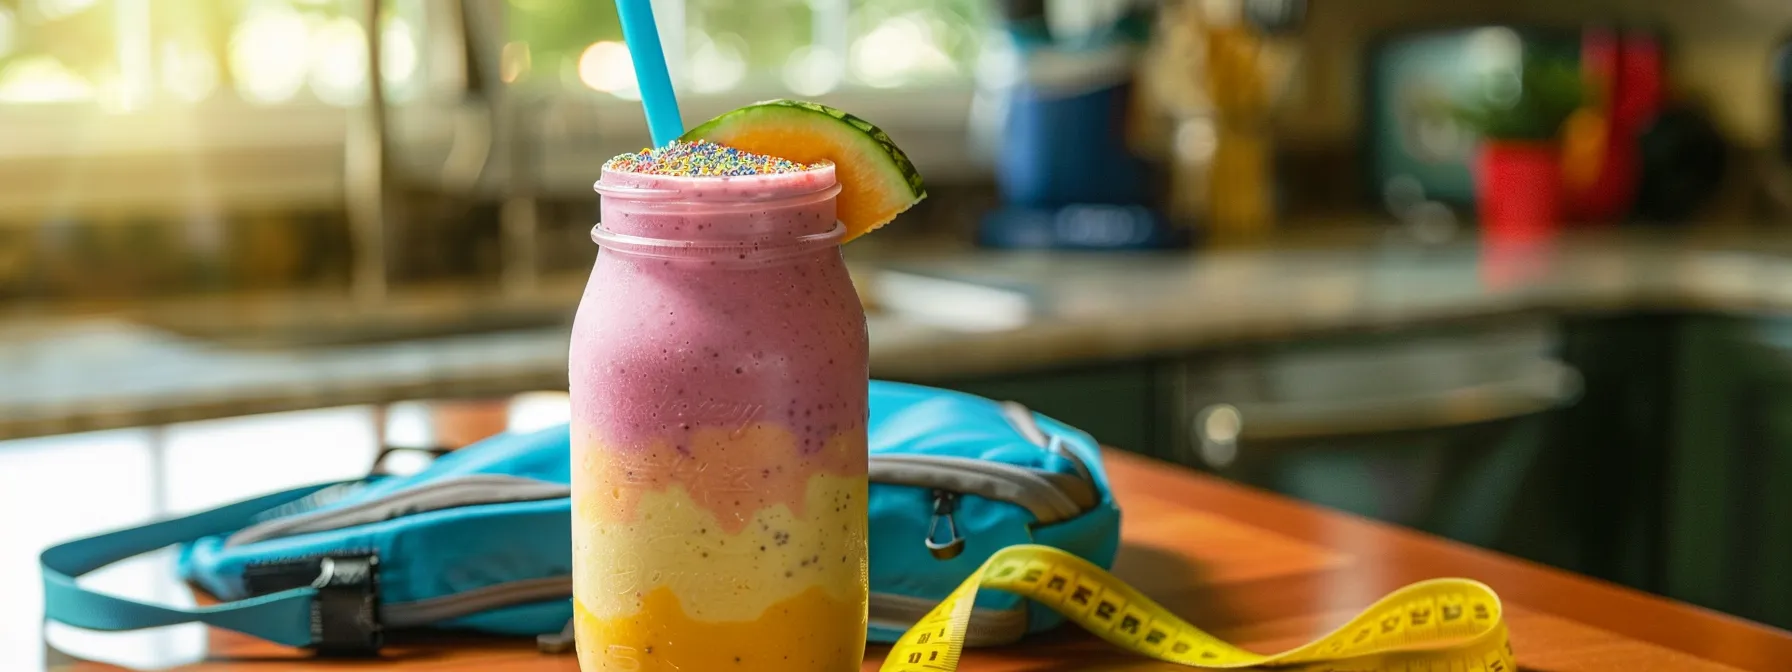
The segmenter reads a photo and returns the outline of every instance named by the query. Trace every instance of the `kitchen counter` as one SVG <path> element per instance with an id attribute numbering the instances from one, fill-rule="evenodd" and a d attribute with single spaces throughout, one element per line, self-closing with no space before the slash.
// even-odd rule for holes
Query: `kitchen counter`
<path id="1" fill-rule="evenodd" d="M 1775 230 L 1615 230 L 1573 235 L 1527 251 L 1492 250 L 1472 243 L 1421 245 L 1387 232 L 1356 230 L 1290 237 L 1259 249 L 1151 254 L 997 253 L 927 246 L 875 248 L 875 254 L 850 254 L 872 309 L 869 319 L 873 376 L 924 382 L 1165 355 L 1254 341 L 1529 313 L 1589 313 L 1646 310 L 1792 313 L 1792 233 Z M 76 315 L 16 317 L 0 325 L 0 438 L 181 422 L 267 412 L 426 398 L 495 395 L 563 387 L 568 324 L 582 278 L 559 278 L 521 295 L 440 290 L 414 293 L 371 306 L 333 297 L 230 297 L 158 302 Z M 1007 288 L 996 298 L 1006 307 L 1024 306 L 1015 324 L 962 323 L 883 293 L 888 271 Z M 954 291 L 958 307 L 973 314 L 987 297 Z M 358 331 L 378 337 L 329 337 Z"/>

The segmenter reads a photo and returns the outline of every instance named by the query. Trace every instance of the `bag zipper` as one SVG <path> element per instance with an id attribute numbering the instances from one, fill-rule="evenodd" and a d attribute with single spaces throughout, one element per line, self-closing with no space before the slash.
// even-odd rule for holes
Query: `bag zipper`
<path id="1" fill-rule="evenodd" d="M 1042 525 L 1068 519 L 1094 506 L 1093 485 L 1074 476 L 968 458 L 937 456 L 871 456 L 871 482 L 927 487 L 931 490 L 935 527 L 943 521 L 951 537 L 936 546 L 931 530 L 927 542 L 936 557 L 947 560 L 961 553 L 965 543 L 952 517 L 963 494 L 976 494 L 993 500 L 1010 502 L 1028 509 Z M 392 628 L 418 627 L 498 608 L 572 597 L 571 577 L 545 577 L 496 584 L 433 598 L 381 605 L 381 622 Z M 321 525 L 333 522 L 357 524 L 371 512 L 392 511 L 395 497 L 375 500 L 342 509 L 352 515 L 332 516 L 336 511 L 300 516 L 306 524 L 274 527 L 287 519 L 258 524 L 233 535 L 231 543 L 244 543 L 323 529 Z M 1026 633 L 1026 610 L 974 610 L 975 635 L 966 643 L 972 645 L 1007 643 Z M 936 602 L 921 598 L 878 593 L 870 595 L 870 611 L 874 622 L 905 628 L 926 614 Z M 462 506 L 520 500 L 514 497 L 501 499 L 448 498 Z M 457 489 L 481 488 L 487 494 L 496 480 L 487 478 L 456 485 Z M 547 487 L 526 491 L 546 495 L 538 498 L 552 498 Z M 537 480 L 505 478 L 552 486 Z M 1082 507 L 1079 495 L 1092 503 Z"/>
<path id="2" fill-rule="evenodd" d="M 400 628 L 422 626 L 498 608 L 570 598 L 572 594 L 572 580 L 570 576 L 554 576 L 500 583 L 442 596 L 385 605 L 380 609 L 381 619 L 387 626 Z"/>
<path id="3" fill-rule="evenodd" d="M 1069 461 L 1075 472 L 1075 476 L 970 458 L 922 455 L 870 455 L 870 480 L 875 483 L 905 485 L 981 496 L 1026 507 L 1040 524 L 1051 524 L 1077 516 L 1099 504 L 1090 470 L 1080 457 L 1064 446 L 1060 437 L 1043 431 L 1030 409 L 1008 400 L 999 404 L 1002 416 L 1028 441 Z M 316 510 L 368 484 L 364 481 L 339 484 L 266 512 L 264 521 L 247 526 L 226 538 L 226 547 L 383 521 L 418 513 L 473 505 L 540 500 L 570 496 L 570 486 L 503 474 L 475 474 L 433 482 L 341 508 Z"/>
<path id="4" fill-rule="evenodd" d="M 876 483 L 913 486 L 960 495 L 973 494 L 1026 507 L 1041 525 L 1074 518 L 1097 504 L 1093 484 L 1076 476 L 964 457 L 917 455 L 873 455 L 869 461 L 869 481 Z M 433 482 L 375 499 L 337 508 L 297 514 L 253 524 L 229 536 L 224 545 L 230 547 L 290 536 L 374 523 L 414 514 L 467 506 L 551 499 L 570 496 L 570 486 L 517 476 L 478 474 Z"/>
<path id="5" fill-rule="evenodd" d="M 494 474 L 475 474 L 432 482 L 382 497 L 337 508 L 296 514 L 250 525 L 229 536 L 225 542 L 225 548 L 284 537 L 369 524 L 425 512 L 487 504 L 544 500 L 570 496 L 570 486 L 517 476 Z"/>
<path id="6" fill-rule="evenodd" d="M 973 494 L 993 500 L 1013 503 L 1029 510 L 1041 525 L 1061 522 L 1080 515 L 1098 504 L 1093 484 L 1076 476 L 971 458 L 927 455 L 873 455 L 870 462 L 870 481 L 874 483 L 903 485 L 955 492 L 961 495 Z"/>
<path id="7" fill-rule="evenodd" d="M 1028 509 L 1039 525 L 1047 525 L 1076 517 L 1100 504 L 1093 475 L 1081 457 L 1064 445 L 1062 436 L 1045 432 L 1030 409 L 1009 400 L 1000 404 L 1002 416 L 1029 442 L 1070 462 L 1076 475 L 1071 475 L 969 458 L 921 455 L 872 455 L 870 477 L 871 482 L 931 488 L 932 516 L 923 543 L 937 560 L 950 560 L 961 554 L 966 543 L 957 526 L 955 515 L 961 494 L 977 494 L 988 499 L 1013 503 Z M 948 535 L 944 541 L 938 541 L 942 526 Z"/>
<path id="8" fill-rule="evenodd" d="M 871 455 L 868 461 L 870 482 L 928 488 L 933 517 L 926 543 L 937 558 L 949 559 L 961 553 L 964 543 L 953 516 L 963 495 L 972 494 L 1025 507 L 1041 526 L 1069 520 L 1100 504 L 1091 473 L 1081 458 L 1062 445 L 1060 437 L 1043 432 L 1028 409 L 1014 402 L 1003 403 L 1003 416 L 1029 441 L 1072 462 L 1075 475 L 963 457 L 923 455 Z M 226 541 L 227 546 L 349 526 L 460 506 L 549 499 L 570 496 L 570 487 L 522 477 L 478 474 L 437 482 L 343 508 L 270 520 L 240 530 Z M 571 577 L 547 577 L 501 583 L 434 598 L 383 605 L 380 609 L 382 623 L 397 628 L 421 626 L 492 609 L 572 597 Z M 1006 610 L 974 609 L 968 646 L 1008 643 L 1025 634 L 1027 623 L 1026 609 Z M 873 624 L 904 630 L 934 608 L 937 600 L 873 592 L 869 603 Z M 951 537 L 936 547 L 935 532 L 943 521 Z"/>
<path id="9" fill-rule="evenodd" d="M 933 493 L 933 515 L 925 539 L 925 543 L 932 555 L 938 560 L 949 560 L 961 554 L 965 544 L 965 538 L 959 533 L 954 515 L 957 507 L 957 494 L 950 491 L 935 489 Z M 945 542 L 935 542 L 942 520 L 946 523 L 949 536 Z"/>

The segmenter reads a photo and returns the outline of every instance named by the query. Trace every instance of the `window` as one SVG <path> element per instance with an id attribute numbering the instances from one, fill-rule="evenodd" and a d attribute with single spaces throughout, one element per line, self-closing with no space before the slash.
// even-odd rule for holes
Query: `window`
<path id="1" fill-rule="evenodd" d="M 706 119 L 746 102 L 790 95 L 820 101 L 863 115 L 889 130 L 928 174 L 942 179 L 971 165 L 964 140 L 972 95 L 971 72 L 988 24 L 982 0 L 658 0 L 653 5 L 684 116 L 691 121 Z M 593 158 L 639 149 L 647 141 L 629 56 L 612 3 L 564 0 L 506 0 L 508 28 L 498 71 L 525 100 L 539 101 L 529 110 L 545 137 L 537 138 L 541 186 L 550 193 L 589 194 Z"/>
<path id="2" fill-rule="evenodd" d="M 224 210 L 340 207 L 349 111 L 365 102 L 367 61 L 361 0 L 0 0 L 0 183 L 0 225 L 172 216 L 220 216 Z M 425 51 L 433 4 L 422 0 L 393 0 L 385 4 L 380 23 L 387 98 L 397 105 L 424 101 L 435 62 Z"/>
<path id="3" fill-rule="evenodd" d="M 361 1 L 343 0 L 15 0 L 0 4 L 0 104 L 89 104 L 105 112 L 126 113 L 181 104 L 199 104 L 225 99 L 257 105 L 315 103 L 348 106 L 364 102 L 366 57 Z M 385 80 L 390 98 L 401 101 L 416 96 L 426 63 L 420 51 L 426 4 L 421 0 L 388 1 L 381 18 Z"/>
<path id="4" fill-rule="evenodd" d="M 612 0 L 377 0 L 177 0 L 0 0 L 0 300 L 159 296 L 228 289 L 363 288 L 437 279 L 521 278 L 586 271 L 593 248 L 583 243 L 595 198 L 590 187 L 603 160 L 649 142 Z M 973 91 L 970 74 L 989 26 L 982 0 L 653 0 L 687 121 L 694 123 L 750 101 L 792 96 L 821 101 L 872 119 L 895 137 L 934 185 L 987 170 L 966 141 Z M 369 106 L 369 37 L 378 37 L 383 126 Z M 373 150 L 384 147 L 387 167 L 381 190 L 364 189 Z M 370 6 L 379 8 L 378 33 L 368 33 Z"/>
<path id="5" fill-rule="evenodd" d="M 85 207 L 134 206 L 177 198 L 249 198 L 319 202 L 342 198 L 342 149 L 368 94 L 366 0 L 0 0 L 0 171 L 0 179 L 19 179 L 0 199 L 0 214 L 32 213 L 49 218 Z M 687 118 L 700 119 L 751 100 L 800 95 L 857 111 L 917 144 L 916 157 L 926 163 L 929 148 L 959 147 L 970 98 L 969 72 L 987 22 L 981 0 L 655 0 L 654 5 Z M 379 20 L 381 76 L 398 146 L 412 171 L 437 173 L 471 119 L 484 119 L 465 95 L 482 48 L 495 53 L 497 75 L 529 114 L 517 121 L 526 140 L 548 149 L 539 157 L 542 188 L 589 190 L 592 154 L 635 150 L 645 139 L 631 70 L 612 2 L 581 0 L 385 0 Z M 136 156 L 142 161 L 42 169 L 74 157 Z M 145 170 L 167 155 L 197 157 L 185 173 Z M 489 39 L 481 29 L 488 16 L 503 24 Z M 54 202 L 72 190 L 98 197 Z M 555 157 L 554 151 L 577 151 L 577 157 Z"/>
<path id="6" fill-rule="evenodd" d="M 765 0 L 749 3 L 726 0 L 677 0 L 654 3 L 663 27 L 663 40 L 677 84 L 683 92 L 701 95 L 741 90 L 782 90 L 806 97 L 853 87 L 893 88 L 962 81 L 976 52 L 983 19 L 981 3 L 971 0 Z M 511 0 L 507 3 L 515 20 L 505 52 L 507 76 L 533 86 L 577 88 L 581 86 L 631 99 L 633 92 L 626 51 L 611 3 L 576 3 L 551 0 Z"/>

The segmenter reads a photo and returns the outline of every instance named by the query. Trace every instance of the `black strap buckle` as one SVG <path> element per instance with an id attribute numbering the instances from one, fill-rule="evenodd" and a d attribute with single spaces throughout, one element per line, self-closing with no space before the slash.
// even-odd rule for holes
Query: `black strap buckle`
<path id="1" fill-rule="evenodd" d="M 383 644 L 383 627 L 379 617 L 378 557 L 373 555 L 337 556 L 320 558 L 319 573 L 312 585 L 318 591 L 312 603 L 310 624 L 313 648 L 321 656 L 375 656 Z"/>

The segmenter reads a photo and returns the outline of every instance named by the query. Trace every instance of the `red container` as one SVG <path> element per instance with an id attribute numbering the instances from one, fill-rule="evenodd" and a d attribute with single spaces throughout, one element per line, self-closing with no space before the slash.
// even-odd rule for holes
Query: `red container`
<path id="1" fill-rule="evenodd" d="M 1484 141 L 1478 153 L 1475 172 L 1482 244 L 1480 272 L 1483 282 L 1494 289 L 1510 289 L 1531 283 L 1547 273 L 1555 235 L 1561 227 L 1563 216 L 1563 179 L 1559 147 L 1554 142 Z"/>
<path id="2" fill-rule="evenodd" d="M 1482 144 L 1477 157 L 1475 175 L 1479 217 L 1483 234 L 1489 237 L 1524 240 L 1557 230 L 1562 220 L 1563 182 L 1559 147 L 1550 142 L 1485 140 Z"/>
<path id="3" fill-rule="evenodd" d="M 1646 32 L 1622 33 L 1604 29 L 1589 29 L 1583 39 L 1582 59 L 1584 79 L 1595 106 L 1581 112 L 1597 114 L 1601 119 L 1594 173 L 1566 179 L 1564 187 L 1564 218 L 1573 221 L 1607 225 L 1623 218 L 1633 204 L 1641 167 L 1637 136 L 1661 108 L 1666 69 L 1659 39 Z"/>

